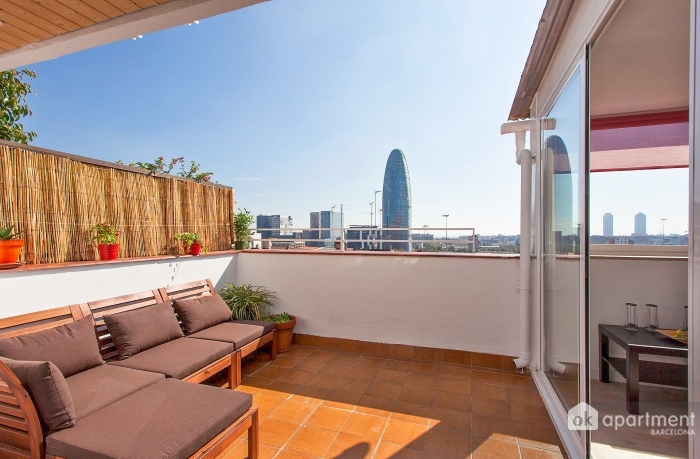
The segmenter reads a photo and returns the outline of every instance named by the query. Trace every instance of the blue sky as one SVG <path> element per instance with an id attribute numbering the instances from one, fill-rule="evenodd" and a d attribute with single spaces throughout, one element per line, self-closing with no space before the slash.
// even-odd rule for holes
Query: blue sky
<path id="1" fill-rule="evenodd" d="M 203 169 L 215 172 L 214 179 L 235 189 L 237 205 L 255 213 L 292 215 L 296 227 L 308 227 L 309 212 L 346 204 L 346 224 L 369 224 L 374 191 L 381 189 L 385 163 L 392 148 L 404 150 L 412 180 L 413 226 L 445 226 L 441 214 L 450 213 L 449 225 L 475 227 L 480 234 L 514 234 L 519 232 L 519 170 L 514 161 L 514 136 L 500 136 L 499 127 L 506 119 L 545 1 L 383 0 L 276 0 L 187 25 L 85 51 L 29 67 L 39 74 L 33 85 L 38 95 L 29 99 L 35 114 L 25 125 L 39 134 L 34 145 L 107 160 L 141 161 L 182 156 L 200 163 Z"/>

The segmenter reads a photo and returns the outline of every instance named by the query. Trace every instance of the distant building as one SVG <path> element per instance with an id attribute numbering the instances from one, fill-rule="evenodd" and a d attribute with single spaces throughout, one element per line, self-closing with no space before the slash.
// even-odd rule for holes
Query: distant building
<path id="1" fill-rule="evenodd" d="M 337 228 L 332 230 L 321 230 L 321 239 L 335 239 L 340 237 L 341 220 L 341 216 L 339 212 L 335 212 L 331 210 L 332 211 L 320 211 L 320 228 Z"/>
<path id="2" fill-rule="evenodd" d="M 646 226 L 646 215 L 640 212 L 635 215 L 634 232 L 635 235 L 647 235 Z"/>
<path id="3" fill-rule="evenodd" d="M 352 242 L 347 242 L 346 247 L 357 250 L 374 250 L 378 248 L 379 244 L 379 234 L 376 226 L 364 225 L 350 225 L 350 226 L 347 232 L 347 240 L 357 240 Z"/>
<path id="4" fill-rule="evenodd" d="M 382 228 L 411 228 L 411 218 L 412 212 L 410 179 L 406 160 L 402 150 L 396 149 L 390 153 L 386 166 L 384 177 L 382 199 Z M 409 231 L 387 231 L 382 233 L 382 239 L 401 240 L 409 241 Z M 410 242 L 404 243 L 392 243 L 384 244 L 384 248 L 395 249 L 410 251 L 411 247 Z"/>
<path id="5" fill-rule="evenodd" d="M 256 228 L 271 228 L 270 221 L 270 215 L 258 215 L 256 218 Z M 263 231 L 258 231 L 262 239 L 263 238 L 271 238 L 271 230 L 265 230 Z"/>
<path id="6" fill-rule="evenodd" d="M 291 237 L 293 232 L 288 228 L 292 228 L 292 217 L 280 215 L 258 215 L 256 218 L 256 226 L 259 230 L 261 228 L 265 229 L 259 232 L 262 238 L 279 238 L 280 236 Z"/>
<path id="7" fill-rule="evenodd" d="M 615 245 L 633 245 L 634 243 L 633 239 L 627 236 L 619 236 L 614 238 L 614 241 Z"/>
<path id="8" fill-rule="evenodd" d="M 310 212 L 310 228 L 312 228 L 309 233 L 309 239 L 320 239 L 320 232 L 317 230 L 313 230 L 313 228 L 321 228 L 321 212 Z"/>
<path id="9" fill-rule="evenodd" d="M 606 237 L 613 237 L 614 235 L 613 222 L 613 215 L 610 213 L 605 213 L 603 217 L 603 236 Z"/>

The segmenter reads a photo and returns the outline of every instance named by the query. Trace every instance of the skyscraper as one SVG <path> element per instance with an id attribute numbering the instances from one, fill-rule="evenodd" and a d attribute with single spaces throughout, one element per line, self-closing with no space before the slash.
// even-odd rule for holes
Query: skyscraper
<path id="1" fill-rule="evenodd" d="M 390 154 L 386 165 L 384 177 L 382 199 L 382 227 L 387 228 L 407 228 L 411 226 L 411 193 L 409 172 L 404 154 L 401 150 L 395 149 Z M 408 231 L 391 231 L 382 233 L 382 239 L 404 240 L 408 241 L 409 237 Z M 390 248 L 410 251 L 410 243 L 393 243 L 385 244 Z"/>
<path id="2" fill-rule="evenodd" d="M 635 215 L 634 232 L 635 234 L 639 235 L 643 235 L 647 234 L 646 231 L 646 215 L 640 212 Z"/>
<path id="3" fill-rule="evenodd" d="M 341 217 L 340 212 L 336 212 L 332 211 L 320 211 L 320 228 L 336 228 L 333 230 L 327 230 L 321 231 L 321 239 L 335 239 L 340 237 Z"/>
<path id="4" fill-rule="evenodd" d="M 613 224 L 613 215 L 610 213 L 605 213 L 603 217 L 603 236 L 606 237 L 613 237 L 614 235 Z"/>
<path id="5" fill-rule="evenodd" d="M 270 215 L 257 215 L 256 220 L 256 228 L 260 229 L 261 228 L 271 228 L 270 223 Z M 271 231 L 267 230 L 259 231 L 262 238 L 271 238 Z"/>

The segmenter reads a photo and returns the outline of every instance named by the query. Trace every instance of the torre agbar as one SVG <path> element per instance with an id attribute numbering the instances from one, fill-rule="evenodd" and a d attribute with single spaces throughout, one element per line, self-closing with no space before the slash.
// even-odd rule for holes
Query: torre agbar
<path id="1" fill-rule="evenodd" d="M 383 184 L 382 207 L 382 228 L 411 228 L 411 192 L 409 172 L 404 154 L 400 149 L 394 149 L 390 154 L 386 166 Z M 382 238 L 386 240 L 409 240 L 409 231 L 388 231 L 383 234 Z M 409 242 L 403 243 L 394 242 L 385 244 L 388 249 L 410 251 L 411 247 Z"/>

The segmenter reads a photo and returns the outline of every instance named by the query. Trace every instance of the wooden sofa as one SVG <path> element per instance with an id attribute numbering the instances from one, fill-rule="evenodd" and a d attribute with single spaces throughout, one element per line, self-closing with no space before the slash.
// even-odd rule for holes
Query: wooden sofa
<path id="1" fill-rule="evenodd" d="M 92 316 L 100 352 L 105 362 L 117 359 L 116 348 L 104 323 L 104 316 L 157 304 L 176 299 L 187 299 L 216 294 L 210 280 L 196 282 L 87 303 L 63 307 L 4 319 L 0 319 L 0 338 L 24 335 L 64 325 Z M 37 410 L 27 391 L 7 365 L 0 361 L 0 458 L 60 459 L 64 456 L 46 454 L 46 430 L 42 426 Z M 258 422 L 257 407 L 252 406 L 244 414 L 214 436 L 189 458 L 214 458 L 247 430 L 248 434 L 249 458 L 254 459 L 258 458 Z M 273 330 L 181 379 L 187 382 L 199 383 L 228 368 L 228 388 L 235 388 L 240 382 L 241 358 L 267 344 L 271 344 L 271 357 L 275 358 L 275 334 Z M 127 403 L 120 400 L 102 408 L 116 410 Z M 137 391 L 137 395 L 152 387 L 169 384 L 164 380 Z M 92 416 L 98 417 L 101 412 L 97 410 Z M 115 432 L 109 431 L 104 436 L 112 436 Z M 102 365 L 106 368 L 113 365 Z"/>

